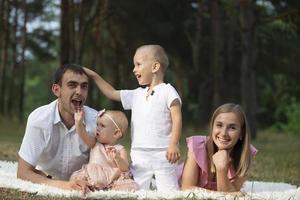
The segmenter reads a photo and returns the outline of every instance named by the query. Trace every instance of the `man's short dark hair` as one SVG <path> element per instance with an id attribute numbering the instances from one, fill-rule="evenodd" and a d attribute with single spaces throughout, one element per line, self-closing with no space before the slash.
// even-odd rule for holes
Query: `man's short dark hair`
<path id="1" fill-rule="evenodd" d="M 55 71 L 54 76 L 54 83 L 57 84 L 61 85 L 63 83 L 61 83 L 63 75 L 67 70 L 69 70 L 75 73 L 80 74 L 84 74 L 88 76 L 82 67 L 82 66 L 75 64 L 64 64 L 64 65 L 60 67 Z"/>

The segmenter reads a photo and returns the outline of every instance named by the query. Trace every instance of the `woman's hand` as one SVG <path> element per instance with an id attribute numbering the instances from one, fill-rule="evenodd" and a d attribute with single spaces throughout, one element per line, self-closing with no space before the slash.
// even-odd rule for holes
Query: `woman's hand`
<path id="1" fill-rule="evenodd" d="M 214 154 L 212 158 L 213 158 L 213 162 L 215 165 L 217 171 L 221 171 L 222 170 L 227 171 L 228 169 L 229 164 L 231 160 L 229 156 L 229 154 L 227 150 L 220 150 L 218 151 Z"/>

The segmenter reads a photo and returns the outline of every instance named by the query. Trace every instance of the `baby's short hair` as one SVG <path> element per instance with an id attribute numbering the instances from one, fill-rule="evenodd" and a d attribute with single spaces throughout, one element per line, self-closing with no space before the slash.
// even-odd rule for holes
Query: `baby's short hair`
<path id="1" fill-rule="evenodd" d="M 122 137 L 123 136 L 126 134 L 128 127 L 128 121 L 126 115 L 125 116 L 124 112 L 117 110 L 106 110 L 108 111 L 104 112 L 111 116 L 120 129 L 122 133 Z"/>
<path id="2" fill-rule="evenodd" d="M 169 59 L 167 54 L 165 50 L 162 46 L 155 44 L 148 44 L 150 45 L 146 45 L 140 46 L 137 50 L 137 51 L 145 48 L 146 49 L 150 49 L 151 52 L 154 59 L 161 64 L 163 71 L 165 72 L 169 64 Z"/>

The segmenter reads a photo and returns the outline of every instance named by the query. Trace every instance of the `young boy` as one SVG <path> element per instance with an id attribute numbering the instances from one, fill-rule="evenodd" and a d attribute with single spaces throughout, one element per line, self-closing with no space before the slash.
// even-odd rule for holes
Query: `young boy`
<path id="1" fill-rule="evenodd" d="M 159 45 L 144 45 L 137 49 L 133 59 L 134 65 L 133 72 L 140 86 L 144 86 L 133 90 L 116 90 L 96 73 L 84 67 L 87 74 L 94 80 L 101 91 L 110 99 L 122 102 L 124 109 L 132 109 L 131 124 L 131 135 L 132 143 L 131 147 L 132 173 L 136 182 L 138 183 L 141 189 L 149 190 L 153 175 L 155 175 L 157 190 L 161 191 L 172 190 L 177 190 L 178 186 L 175 169 L 175 163 L 180 158 L 180 154 L 178 144 L 181 133 L 182 124 L 181 107 L 181 100 L 175 89 L 169 84 L 164 83 L 164 75 L 169 63 L 168 57 L 164 49 Z"/>

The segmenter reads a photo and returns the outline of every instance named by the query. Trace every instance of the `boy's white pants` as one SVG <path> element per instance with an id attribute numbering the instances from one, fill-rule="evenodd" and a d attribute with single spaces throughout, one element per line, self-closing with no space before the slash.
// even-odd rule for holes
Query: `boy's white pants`
<path id="1" fill-rule="evenodd" d="M 167 161 L 166 156 L 166 150 L 146 149 L 132 149 L 130 154 L 132 163 L 131 167 L 131 171 L 133 175 L 134 180 L 140 185 L 140 189 L 149 190 L 153 175 L 155 175 L 155 179 L 156 185 L 158 191 L 178 190 L 178 184 L 176 172 L 176 164 L 171 164 Z"/>

